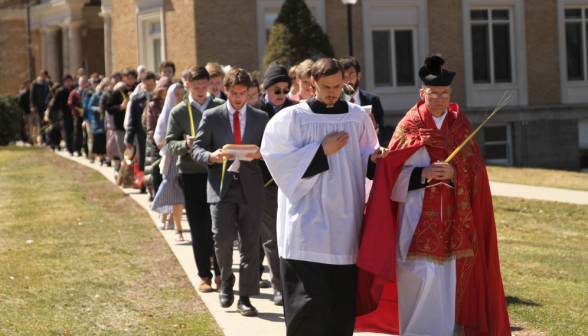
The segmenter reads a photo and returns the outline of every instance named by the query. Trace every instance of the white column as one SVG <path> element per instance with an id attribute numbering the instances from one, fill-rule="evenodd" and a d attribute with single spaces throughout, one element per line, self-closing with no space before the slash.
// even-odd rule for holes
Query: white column
<path id="1" fill-rule="evenodd" d="M 70 70 L 70 65 L 69 42 L 69 28 L 68 24 L 64 24 L 62 27 L 62 54 L 63 72 L 64 76 L 67 74 L 73 75 Z"/>
<path id="2" fill-rule="evenodd" d="M 84 21 L 74 21 L 69 23 L 69 68 L 72 73 L 77 73 L 77 69 L 82 68 L 82 53 L 81 38 L 80 29 Z M 88 69 L 85 70 L 88 71 Z"/>
<path id="3" fill-rule="evenodd" d="M 59 26 L 51 26 L 43 29 L 43 35 L 44 39 L 43 44 L 43 66 L 49 73 L 52 78 L 53 82 L 61 82 L 62 74 L 59 68 L 59 57 L 60 53 L 57 47 L 58 43 L 57 38 L 57 33 L 59 29 Z"/>
<path id="4" fill-rule="evenodd" d="M 110 13 L 103 15 L 104 21 L 104 42 L 105 64 L 105 75 L 108 76 L 113 72 L 112 46 L 111 20 Z"/>

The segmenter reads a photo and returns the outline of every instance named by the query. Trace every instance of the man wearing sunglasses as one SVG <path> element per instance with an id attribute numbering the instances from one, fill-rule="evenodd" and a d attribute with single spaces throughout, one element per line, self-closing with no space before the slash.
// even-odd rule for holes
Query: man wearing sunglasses
<path id="1" fill-rule="evenodd" d="M 264 161 L 260 161 L 265 184 L 269 184 L 265 189 L 266 200 L 264 208 L 263 222 L 261 232 L 261 241 L 263 249 L 267 258 L 270 271 L 271 283 L 274 290 L 274 304 L 279 305 L 283 305 L 282 294 L 281 277 L 277 244 L 276 224 L 277 210 L 278 206 L 277 201 L 278 188 L 273 179 Z M 274 60 L 269 66 L 264 76 L 264 87 L 266 90 L 266 94 L 261 95 L 259 99 L 249 106 L 259 109 L 268 113 L 270 119 L 277 113 L 287 107 L 297 104 L 298 103 L 287 98 L 291 84 L 291 79 L 288 73 L 288 69 Z M 264 261 L 261 257 L 259 261 Z"/>

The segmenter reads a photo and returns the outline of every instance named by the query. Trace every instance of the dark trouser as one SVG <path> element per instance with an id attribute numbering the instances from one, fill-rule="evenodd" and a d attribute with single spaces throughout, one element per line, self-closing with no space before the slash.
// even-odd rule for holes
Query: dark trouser
<path id="1" fill-rule="evenodd" d="M 179 174 L 178 182 L 184 193 L 186 213 L 192 239 L 193 252 L 198 270 L 198 276 L 201 278 L 213 278 L 211 270 L 211 264 L 210 257 L 214 256 L 214 271 L 217 276 L 220 272 L 214 251 L 214 247 L 209 206 L 207 202 L 207 184 L 208 174 L 204 173 L 198 174 Z"/>
<path id="2" fill-rule="evenodd" d="M 73 122 L 74 128 L 73 134 L 74 140 L 74 152 L 81 152 L 83 139 L 83 131 L 82 124 L 84 120 L 83 117 L 76 117 Z"/>
<path id="3" fill-rule="evenodd" d="M 255 206 L 248 205 L 239 180 L 232 180 L 226 194 L 219 204 L 210 204 L 213 226 L 215 249 L 221 272 L 221 281 L 228 281 L 232 273 L 233 253 L 233 243 L 238 232 L 240 240 L 239 296 L 250 296 L 259 295 L 259 263 L 260 229 L 263 213 L 263 205 Z"/>
<path id="4" fill-rule="evenodd" d="M 282 278 L 284 305 L 284 311 L 287 330 L 287 336 L 352 336 L 354 331 L 356 308 L 355 300 L 357 269 L 356 265 L 334 265 L 287 259 L 280 258 L 280 262 Z"/>
<path id="5" fill-rule="evenodd" d="M 263 221 L 261 228 L 261 242 L 265 256 L 267 257 L 269 266 L 272 286 L 275 291 L 282 291 L 280 266 L 277 242 L 276 221 L 278 206 L 277 196 L 278 192 L 278 186 L 269 186 L 265 188 L 266 201 L 264 206 Z"/>
<path id="6" fill-rule="evenodd" d="M 142 127 L 137 131 L 136 136 L 137 141 L 138 149 L 137 147 L 138 152 L 139 170 L 144 172 L 145 167 L 146 141 L 146 135 Z M 206 191 L 205 194 L 206 196 Z"/>
<path id="7" fill-rule="evenodd" d="M 154 195 L 156 195 L 162 182 L 163 182 L 163 177 L 160 169 L 159 164 L 155 165 L 152 165 L 152 171 L 153 191 Z M 161 158 L 159 154 L 159 150 L 152 139 L 149 139 L 150 144 L 152 164 Z"/>
<path id="8" fill-rule="evenodd" d="M 64 138 L 68 152 L 72 153 L 74 152 L 74 148 L 73 133 L 74 132 L 73 119 L 71 118 L 65 118 L 61 121 L 61 125 L 64 136 Z"/>

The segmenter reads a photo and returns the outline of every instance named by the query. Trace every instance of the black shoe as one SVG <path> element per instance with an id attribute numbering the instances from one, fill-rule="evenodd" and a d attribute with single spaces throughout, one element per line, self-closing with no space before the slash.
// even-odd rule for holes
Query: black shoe
<path id="1" fill-rule="evenodd" d="M 111 161 L 106 161 L 106 165 L 107 167 L 111 167 Z"/>
<path id="2" fill-rule="evenodd" d="M 240 296 L 240 298 L 238 302 L 237 311 L 243 316 L 256 316 L 257 314 L 257 309 L 253 306 L 252 305 L 248 296 Z"/>
<path id="3" fill-rule="evenodd" d="M 73 154 L 75 153 L 71 152 L 68 154 L 72 157 L 75 155 Z"/>
<path id="4" fill-rule="evenodd" d="M 274 305 L 279 306 L 283 306 L 283 299 L 282 292 L 280 291 L 276 291 L 273 299 Z"/>
<path id="5" fill-rule="evenodd" d="M 146 188 L 144 185 L 142 187 L 141 185 L 140 192 L 141 194 L 145 194 L 147 193 Z"/>
<path id="6" fill-rule="evenodd" d="M 221 288 L 219 296 L 219 300 L 221 307 L 225 308 L 229 308 L 234 302 L 234 296 L 233 287 L 235 283 L 235 277 L 233 273 L 228 280 L 227 282 L 223 281 L 221 285 Z"/>

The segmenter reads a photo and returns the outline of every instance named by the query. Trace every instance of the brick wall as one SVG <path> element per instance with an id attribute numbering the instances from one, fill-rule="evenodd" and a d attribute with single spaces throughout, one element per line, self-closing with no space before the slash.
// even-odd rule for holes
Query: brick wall
<path id="1" fill-rule="evenodd" d="M 530 105 L 535 104 L 557 104 L 561 102 L 558 45 L 557 14 L 556 0 L 534 0 L 531 2 L 527 2 L 525 6 L 525 21 L 527 68 L 528 86 L 528 100 Z"/>
<path id="2" fill-rule="evenodd" d="M 82 44 L 82 59 L 87 59 L 88 65 L 87 74 L 89 75 L 93 73 L 104 74 L 105 69 L 104 48 L 104 29 L 96 28 L 83 28 L 82 29 L 87 29 L 87 35 L 81 38 Z"/>
<path id="3" fill-rule="evenodd" d="M 138 64 L 138 54 L 136 22 L 136 0 L 117 0 L 111 2 L 112 8 L 112 36 L 113 58 L 113 67 L 114 71 L 120 71 L 127 67 L 137 68 Z"/>
<path id="4" fill-rule="evenodd" d="M 252 0 L 247 1 L 235 0 L 225 3 L 207 0 L 195 0 L 196 35 L 196 63 L 203 65 L 212 61 L 219 62 L 220 64 L 241 67 L 249 71 L 258 70 L 257 33 L 256 8 L 256 2 Z"/>
<path id="5" fill-rule="evenodd" d="M 29 60 L 27 44 L 27 34 L 24 20 L 1 20 L 0 26 L 0 94 L 10 94 L 15 95 L 19 93 L 19 87 L 25 80 L 30 79 L 29 70 Z"/>
<path id="6" fill-rule="evenodd" d="M 452 97 L 452 101 L 462 106 L 465 106 L 465 92 L 463 34 L 461 0 L 428 0 L 428 6 L 429 48 L 429 53 L 442 53 L 445 60 L 444 68 L 453 71 L 457 73 L 453 81 L 452 86 L 453 92 Z"/>
<path id="7" fill-rule="evenodd" d="M 176 78 L 180 78 L 182 71 L 190 68 L 196 65 L 196 33 L 194 17 L 194 2 L 190 0 L 165 0 L 164 4 L 165 26 L 166 52 L 167 58 L 175 63 L 176 67 Z"/>
<path id="8" fill-rule="evenodd" d="M 330 42 L 334 50 L 336 59 L 349 55 L 347 6 L 342 4 L 341 0 L 325 0 L 326 16 L 326 31 L 329 37 Z M 363 68 L 365 65 L 364 59 L 363 40 L 361 0 L 352 6 L 353 46 L 354 56 Z M 360 83 L 361 87 L 365 89 L 365 76 Z M 362 75 L 365 75 L 365 71 L 362 71 Z"/>

